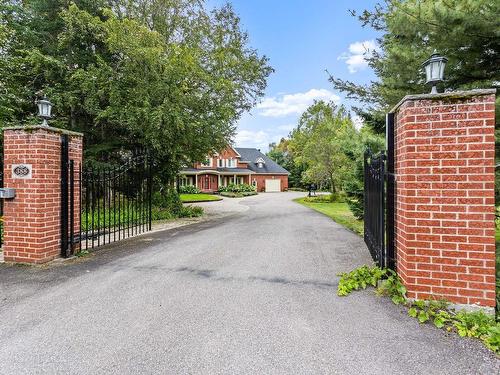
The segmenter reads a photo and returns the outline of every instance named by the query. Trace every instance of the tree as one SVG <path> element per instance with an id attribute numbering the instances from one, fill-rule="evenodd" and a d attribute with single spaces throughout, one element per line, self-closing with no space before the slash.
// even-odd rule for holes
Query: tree
<path id="1" fill-rule="evenodd" d="M 155 157 L 163 181 L 171 180 L 181 165 L 201 160 L 208 154 L 226 146 L 234 135 L 236 122 L 243 112 L 251 108 L 263 94 L 267 78 L 272 71 L 266 57 L 261 57 L 248 44 L 248 36 L 241 30 L 239 19 L 229 5 L 210 12 L 206 11 L 203 1 L 193 0 L 95 1 L 64 1 L 34 0 L 25 2 L 0 0 L 2 18 L 0 36 L 6 39 L 0 71 L 12 71 L 10 75 L 1 74 L 0 87 L 8 94 L 0 96 L 0 117 L 3 124 L 35 122 L 33 102 L 37 94 L 45 93 L 55 103 L 53 125 L 84 132 L 87 161 L 98 163 L 119 163 L 123 155 L 137 149 L 146 149 Z"/>
<path id="2" fill-rule="evenodd" d="M 280 144 L 272 143 L 269 146 L 269 151 L 267 154 L 269 157 L 288 171 L 289 171 L 289 187 L 294 188 L 303 188 L 306 186 L 302 181 L 302 175 L 305 170 L 305 166 L 296 162 L 294 154 L 290 148 L 290 139 L 286 138 L 282 138 L 279 143 Z"/>
<path id="3" fill-rule="evenodd" d="M 497 24 L 500 11 L 499 1 L 480 0 L 388 0 L 376 5 L 374 10 L 366 10 L 360 14 L 353 13 L 363 25 L 384 33 L 378 40 L 379 50 L 369 52 L 366 57 L 378 80 L 367 85 L 361 85 L 334 77 L 329 78 L 335 88 L 347 93 L 347 97 L 357 99 L 366 106 L 354 109 L 375 130 L 382 133 L 385 128 L 385 113 L 407 94 L 411 94 L 428 92 L 429 88 L 425 86 L 425 78 L 420 65 L 436 50 L 450 59 L 445 73 L 446 80 L 440 89 L 452 90 L 499 87 L 500 83 L 500 72 L 498 68 L 500 60 L 500 29 Z"/>
<path id="4" fill-rule="evenodd" d="M 343 107 L 338 107 L 332 102 L 317 101 L 301 115 L 298 127 L 291 132 L 290 149 L 294 152 L 296 164 L 307 166 L 303 175 L 303 180 L 323 184 L 328 184 L 333 195 L 342 190 L 344 181 L 349 171 L 349 156 L 357 140 L 357 132 L 350 117 Z"/>

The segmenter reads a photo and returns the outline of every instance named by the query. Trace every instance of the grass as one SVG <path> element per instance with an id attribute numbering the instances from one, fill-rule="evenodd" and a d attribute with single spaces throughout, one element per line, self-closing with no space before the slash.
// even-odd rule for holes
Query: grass
<path id="1" fill-rule="evenodd" d="M 216 195 L 199 193 L 200 194 L 180 194 L 180 198 L 182 202 L 186 203 L 199 202 L 214 201 L 218 201 L 222 199 L 222 198 Z"/>
<path id="2" fill-rule="evenodd" d="M 354 217 L 347 204 L 348 203 L 326 202 L 317 203 L 315 202 L 308 202 L 306 198 L 299 198 L 294 200 L 296 202 L 313 209 L 329 217 L 339 224 L 345 227 L 362 236 L 363 234 L 364 225 L 362 220 L 358 220 Z"/>

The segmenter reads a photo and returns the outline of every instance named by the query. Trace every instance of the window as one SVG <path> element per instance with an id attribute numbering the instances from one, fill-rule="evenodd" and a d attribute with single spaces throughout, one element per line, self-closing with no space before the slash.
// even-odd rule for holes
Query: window
<path id="1" fill-rule="evenodd" d="M 265 163 L 265 160 L 263 158 L 259 157 L 256 161 L 256 163 L 258 167 L 259 168 L 263 168 Z"/>
<path id="2" fill-rule="evenodd" d="M 227 162 L 227 167 L 230 168 L 236 168 L 236 159 L 228 159 Z"/>
<path id="3" fill-rule="evenodd" d="M 193 185 L 193 177 L 189 176 L 182 176 L 184 177 L 180 177 L 179 181 L 179 185 L 182 186 L 189 186 Z"/>
<path id="4" fill-rule="evenodd" d="M 224 164 L 224 159 L 218 159 L 217 161 L 217 165 L 219 168 L 223 168 L 225 163 Z"/>
<path id="5" fill-rule="evenodd" d="M 208 157 L 200 164 L 204 167 L 211 167 L 212 165 L 212 158 Z"/>

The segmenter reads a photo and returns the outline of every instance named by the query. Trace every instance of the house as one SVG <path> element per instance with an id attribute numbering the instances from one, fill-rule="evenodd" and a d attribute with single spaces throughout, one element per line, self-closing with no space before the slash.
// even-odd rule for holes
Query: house
<path id="1" fill-rule="evenodd" d="M 219 187 L 226 186 L 230 184 L 250 184 L 256 187 L 258 192 L 273 192 L 286 191 L 288 188 L 288 178 L 289 172 L 255 148 L 236 148 L 230 147 L 222 152 L 208 157 L 203 163 L 197 163 L 190 168 L 181 169 L 179 181 L 180 186 L 192 185 L 196 186 L 203 192 L 214 192 L 218 191 Z"/>

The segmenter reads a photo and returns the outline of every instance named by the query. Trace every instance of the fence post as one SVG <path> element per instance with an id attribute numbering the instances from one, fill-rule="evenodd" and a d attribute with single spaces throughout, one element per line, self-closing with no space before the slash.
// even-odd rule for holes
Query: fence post
<path id="1" fill-rule="evenodd" d="M 424 299 L 444 299 L 458 305 L 477 305 L 490 310 L 495 306 L 495 210 L 494 202 L 495 168 L 494 162 L 495 150 L 495 90 L 470 90 L 472 91 L 406 96 L 392 111 L 396 116 L 395 134 L 396 214 L 396 235 L 397 271 L 407 289 L 409 298 Z"/>
<path id="2" fill-rule="evenodd" d="M 4 128 L 4 187 L 16 189 L 16 195 L 14 199 L 7 199 L 4 203 L 4 258 L 5 262 L 26 263 L 43 263 L 60 256 L 64 243 L 61 239 L 63 236 L 61 216 L 62 201 L 61 180 L 62 174 L 61 151 L 61 137 L 67 136 L 69 158 L 74 160 L 79 169 L 82 161 L 82 134 L 45 126 L 20 126 Z M 76 201 L 74 222 L 74 227 L 79 227 L 80 206 Z M 78 186 L 74 193 L 79 201 L 80 194 Z"/>

